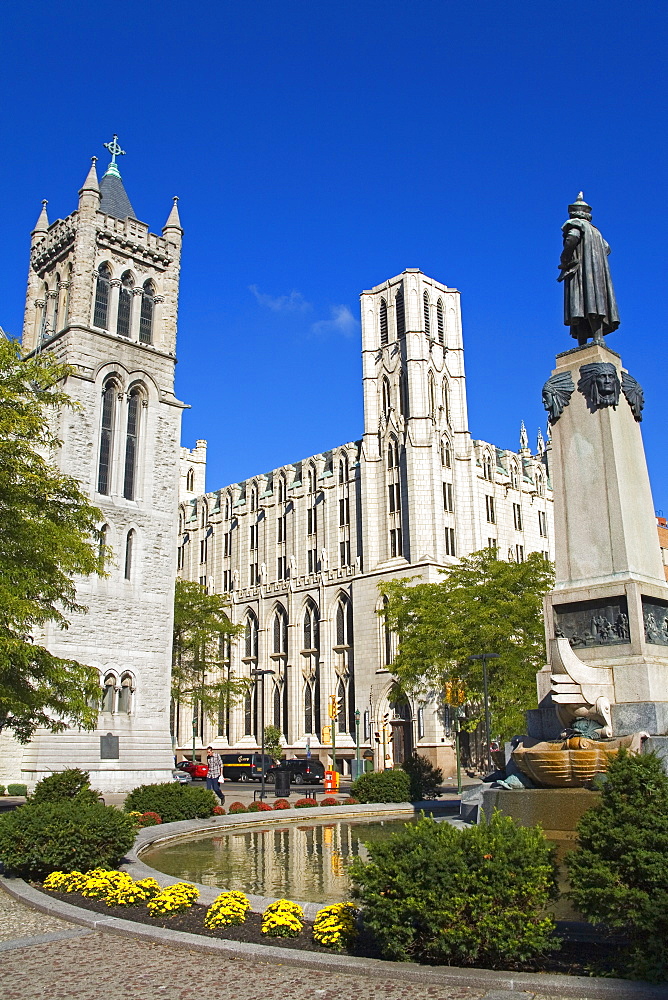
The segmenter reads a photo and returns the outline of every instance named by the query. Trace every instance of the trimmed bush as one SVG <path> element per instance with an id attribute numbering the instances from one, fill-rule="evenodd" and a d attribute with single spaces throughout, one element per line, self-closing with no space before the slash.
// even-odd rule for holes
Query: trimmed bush
<path id="1" fill-rule="evenodd" d="M 230 815 L 245 813 L 248 811 L 245 804 L 237 801 L 231 804 L 228 811 Z"/>
<path id="2" fill-rule="evenodd" d="M 363 920 L 385 959 L 493 968 L 522 965 L 548 952 L 560 944 L 554 937 L 555 921 L 545 910 L 550 899 L 556 897 L 556 870 L 552 850 L 540 828 L 520 828 L 508 817 L 495 813 L 489 823 L 461 830 L 426 816 L 380 843 L 368 843 L 369 863 L 353 857 L 349 870 L 354 896 L 362 902 Z"/>
<path id="3" fill-rule="evenodd" d="M 314 807 L 317 806 L 317 802 L 315 799 L 307 797 L 303 797 L 295 801 L 294 806 L 297 809 Z"/>
<path id="4" fill-rule="evenodd" d="M 361 803 L 404 803 L 410 801 L 410 780 L 405 771 L 388 769 L 383 771 L 364 773 L 351 784 L 351 795 Z"/>
<path id="5" fill-rule="evenodd" d="M 582 815 L 577 827 L 577 848 L 565 857 L 571 886 L 570 897 L 580 912 L 592 923 L 623 934 L 631 942 L 629 952 L 620 956 L 623 974 L 660 982 L 668 980 L 668 778 L 663 771 L 661 761 L 653 754 L 631 755 L 622 750 L 609 763 L 599 803 Z"/>
<path id="6" fill-rule="evenodd" d="M 76 869 L 84 872 L 98 867 L 114 867 L 134 843 L 136 828 L 133 820 L 116 808 L 98 803 L 70 801 L 29 804 L 0 816 L 0 857 L 6 869 L 17 875 L 30 878 L 41 878 L 55 870 L 69 871 Z"/>
<path id="7" fill-rule="evenodd" d="M 138 786 L 126 797 L 124 808 L 126 812 L 136 810 L 142 813 L 151 812 L 157 813 L 164 823 L 200 818 L 207 818 L 211 816 L 218 801 L 213 791 L 174 782 L 166 782 L 157 784 Z"/>
<path id="8" fill-rule="evenodd" d="M 61 772 L 57 772 L 42 779 L 36 784 L 35 789 L 31 797 L 31 804 L 40 804 L 44 802 L 57 802 L 75 799 L 80 802 L 99 802 L 99 794 L 90 788 L 90 773 L 74 767 Z"/>
<path id="9" fill-rule="evenodd" d="M 352 943 L 357 934 L 356 920 L 357 910 L 351 903 L 343 902 L 324 907 L 318 911 L 313 926 L 313 939 L 317 943 L 339 951 Z"/>
<path id="10" fill-rule="evenodd" d="M 167 916 L 188 910 L 199 896 L 199 890 L 190 883 L 180 882 L 164 888 L 147 901 L 147 909 L 152 917 Z"/>
<path id="11" fill-rule="evenodd" d="M 252 813 L 263 811 L 272 811 L 272 806 L 268 803 L 261 801 L 256 800 L 250 803 L 247 808 L 247 812 Z"/>
<path id="12" fill-rule="evenodd" d="M 4 785 L 1 785 L 0 783 L 0 795 L 4 795 L 6 790 Z"/>
<path id="13" fill-rule="evenodd" d="M 414 753 L 401 764 L 401 768 L 409 776 L 410 784 L 410 801 L 414 802 L 437 797 L 443 781 L 443 774 L 441 769 L 436 767 L 424 756 Z"/>
<path id="14" fill-rule="evenodd" d="M 292 937 L 297 937 L 303 927 L 304 913 L 299 905 L 286 899 L 279 899 L 267 907 L 263 914 L 261 928 L 261 933 L 269 936 Z"/>
<path id="15" fill-rule="evenodd" d="M 289 801 L 283 798 L 278 798 L 280 799 L 275 800 L 273 808 L 276 810 L 280 810 L 289 809 L 290 805 Z"/>
<path id="16" fill-rule="evenodd" d="M 27 785 L 22 783 L 10 783 L 7 787 L 7 794 L 11 796 L 27 796 Z"/>
<path id="17" fill-rule="evenodd" d="M 320 807 L 328 807 L 340 805 L 337 799 L 333 797 L 324 797 L 320 802 Z"/>
<path id="18" fill-rule="evenodd" d="M 248 898 L 240 891 L 227 891 L 219 895 L 208 909 L 204 921 L 204 926 L 211 929 L 221 926 L 241 925 L 245 922 L 247 914 L 251 907 Z"/>

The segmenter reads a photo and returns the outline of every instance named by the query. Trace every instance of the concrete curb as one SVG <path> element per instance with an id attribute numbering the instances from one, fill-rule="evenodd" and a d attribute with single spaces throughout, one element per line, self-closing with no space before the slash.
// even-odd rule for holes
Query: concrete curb
<path id="1" fill-rule="evenodd" d="M 11 897 L 36 910 L 99 931 L 106 931 L 156 944 L 218 954 L 222 957 L 238 958 L 358 976 L 364 975 L 380 978 L 452 987 L 539 993 L 550 996 L 581 1000 L 666 1000 L 666 987 L 615 979 L 601 979 L 563 975 L 499 972 L 490 970 L 427 966 L 301 951 L 229 941 L 155 927 L 115 917 L 101 917 L 96 913 L 50 897 L 21 880 L 2 877 L 0 883 Z"/>

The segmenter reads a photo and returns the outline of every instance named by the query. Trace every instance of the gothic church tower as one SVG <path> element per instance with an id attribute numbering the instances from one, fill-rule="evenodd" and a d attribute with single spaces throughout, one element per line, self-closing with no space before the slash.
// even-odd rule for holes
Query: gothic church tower
<path id="1" fill-rule="evenodd" d="M 169 779 L 172 765 L 169 712 L 179 446 L 182 405 L 174 396 L 175 347 L 182 231 L 175 201 L 160 237 L 138 221 L 122 182 L 116 159 L 122 152 L 115 137 L 107 146 L 113 158 L 99 184 L 94 161 L 80 192 L 77 211 L 49 225 L 45 203 L 32 237 L 23 340 L 26 351 L 51 350 L 74 369 L 64 387 L 80 408 L 60 413 L 60 468 L 78 478 L 94 504 L 103 511 L 103 541 L 112 554 L 108 577 L 81 579 L 78 585 L 79 598 L 89 613 L 74 617 L 68 631 L 50 629 L 42 640 L 59 656 L 74 658 L 99 669 L 102 707 L 96 732 L 69 731 L 61 735 L 39 734 L 23 752 L 22 776 L 30 785 L 46 774 L 74 765 L 91 771 L 92 786 L 103 791 L 125 791 L 141 783 Z"/>

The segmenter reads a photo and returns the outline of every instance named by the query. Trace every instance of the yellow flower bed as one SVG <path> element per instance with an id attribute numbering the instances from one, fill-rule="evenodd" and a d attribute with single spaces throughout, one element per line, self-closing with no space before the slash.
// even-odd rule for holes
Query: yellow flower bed
<path id="1" fill-rule="evenodd" d="M 53 891 L 64 892 L 72 892 L 79 891 L 85 882 L 87 877 L 84 873 L 77 871 L 66 873 L 59 871 L 55 871 L 46 877 L 43 884 L 45 888 Z"/>
<path id="2" fill-rule="evenodd" d="M 316 943 L 339 950 L 351 943 L 357 933 L 356 922 L 357 911 L 353 904 L 347 903 L 332 904 L 318 911 L 313 927 L 313 938 Z"/>
<path id="3" fill-rule="evenodd" d="M 221 894 L 217 897 L 207 911 L 204 921 L 204 926 L 210 929 L 220 926 L 240 925 L 245 921 L 247 913 L 250 909 L 250 902 L 242 892 L 236 891 L 229 891 Z"/>
<path id="4" fill-rule="evenodd" d="M 299 905 L 286 899 L 281 899 L 268 906 L 263 915 L 261 929 L 262 934 L 273 936 L 296 937 L 303 928 L 304 913 Z"/>
<path id="5" fill-rule="evenodd" d="M 196 887 L 188 883 L 180 882 L 167 887 L 163 889 L 146 903 L 151 916 L 169 915 L 187 910 L 199 896 L 199 892 Z"/>
<path id="6" fill-rule="evenodd" d="M 70 892 L 79 891 L 83 896 L 102 900 L 108 905 L 130 906 L 139 905 L 147 902 L 160 893 L 161 888 L 156 880 L 152 878 L 134 881 L 128 873 L 114 870 L 110 871 L 98 868 L 84 873 L 76 871 L 65 873 L 59 871 L 53 872 L 44 880 L 44 887 L 49 890 L 61 892 Z"/>

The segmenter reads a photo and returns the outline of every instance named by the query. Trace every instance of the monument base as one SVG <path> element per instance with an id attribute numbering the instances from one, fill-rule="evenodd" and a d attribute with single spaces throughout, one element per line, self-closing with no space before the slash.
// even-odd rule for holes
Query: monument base
<path id="1" fill-rule="evenodd" d="M 513 819 L 519 826 L 526 827 L 541 825 L 548 840 L 575 840 L 577 823 L 585 811 L 599 803 L 601 792 L 580 788 L 520 789 L 483 788 L 482 792 L 479 819 L 482 812 L 489 821 L 495 808 Z"/>
<path id="2" fill-rule="evenodd" d="M 668 734 L 668 702 L 644 701 L 646 702 L 618 703 L 611 706 L 612 727 L 614 736 L 620 736 L 642 731 L 647 732 L 654 736 L 663 736 Z"/>

